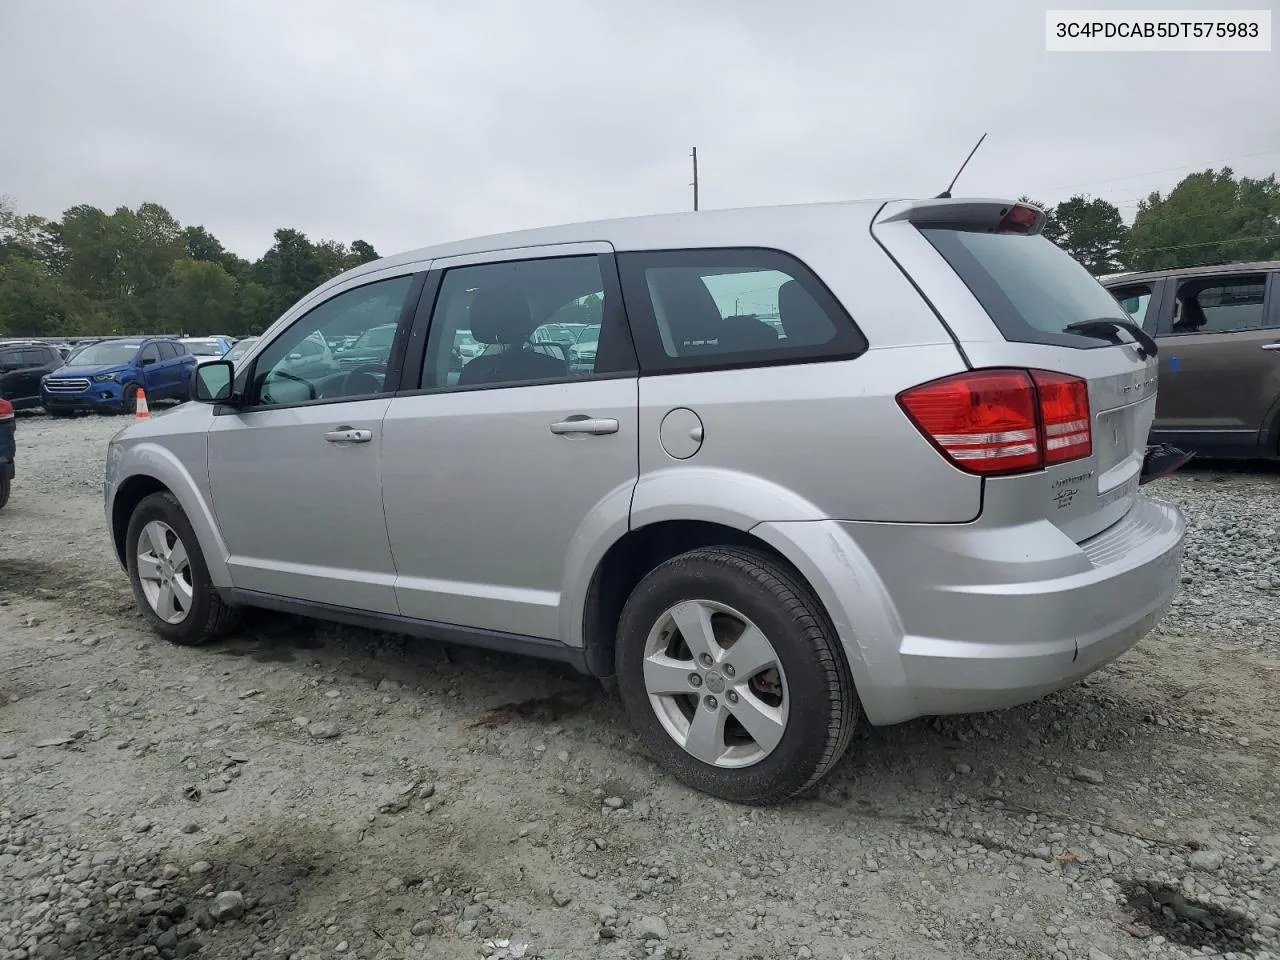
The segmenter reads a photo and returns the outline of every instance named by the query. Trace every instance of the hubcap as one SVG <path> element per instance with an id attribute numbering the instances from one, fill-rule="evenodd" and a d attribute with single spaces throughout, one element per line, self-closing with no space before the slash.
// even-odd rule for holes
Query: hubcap
<path id="1" fill-rule="evenodd" d="M 715 601 L 693 600 L 678 603 L 660 615 L 646 641 L 643 665 L 644 681 L 651 705 L 666 732 L 691 755 L 708 765 L 724 768 L 740 768 L 758 763 L 774 751 L 785 732 L 789 709 L 787 682 L 776 652 L 761 630 L 739 611 Z"/>
<path id="2" fill-rule="evenodd" d="M 162 521 L 154 520 L 144 525 L 138 540 L 136 557 L 138 574 L 143 593 L 155 614 L 168 623 L 175 624 L 182 622 L 190 611 L 193 601 L 193 589 L 189 558 L 185 546 L 172 528 Z"/>

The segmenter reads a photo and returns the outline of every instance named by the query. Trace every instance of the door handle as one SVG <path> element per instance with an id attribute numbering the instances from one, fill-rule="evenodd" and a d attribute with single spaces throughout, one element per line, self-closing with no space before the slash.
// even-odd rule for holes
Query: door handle
<path id="1" fill-rule="evenodd" d="M 324 434 L 324 439 L 331 443 L 362 443 L 369 442 L 372 438 L 372 431 L 365 429 L 356 429 L 348 427 L 341 427 Z"/>
<path id="2" fill-rule="evenodd" d="M 550 425 L 550 429 L 553 434 L 560 435 L 578 434 L 603 435 L 617 433 L 620 425 L 618 419 L 608 418 L 593 418 L 583 415 L 575 415 Z"/>
<path id="3" fill-rule="evenodd" d="M 1262 344 L 1261 349 L 1269 351 L 1275 351 L 1280 350 L 1280 342 L 1271 342 L 1273 343 Z"/>

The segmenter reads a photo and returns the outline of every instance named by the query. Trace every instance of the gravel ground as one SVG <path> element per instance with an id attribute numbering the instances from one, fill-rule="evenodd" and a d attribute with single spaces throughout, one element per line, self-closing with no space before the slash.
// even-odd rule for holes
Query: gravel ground
<path id="1" fill-rule="evenodd" d="M 1186 509 L 1192 528 L 1182 596 L 1161 629 L 1096 677 L 1038 703 L 1005 712 L 861 730 L 846 758 L 816 796 L 775 809 L 746 810 L 687 791 L 663 775 L 638 748 L 617 701 L 565 668 L 267 614 L 252 617 L 234 639 L 202 651 L 170 647 L 144 628 L 104 535 L 100 485 L 105 441 L 126 421 L 104 417 L 53 422 L 34 415 L 18 422 L 19 471 L 10 505 L 0 513 L 0 959 L 153 957 L 434 958 L 984 958 L 1080 960 L 1206 956 L 1280 958 L 1280 640 L 1273 626 L 1280 587 L 1280 477 L 1273 472 L 1190 470 L 1156 486 Z"/>

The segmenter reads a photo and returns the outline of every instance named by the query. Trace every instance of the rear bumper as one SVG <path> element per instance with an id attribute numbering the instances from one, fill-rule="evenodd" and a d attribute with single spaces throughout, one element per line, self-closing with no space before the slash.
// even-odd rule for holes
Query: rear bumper
<path id="1" fill-rule="evenodd" d="M 820 591 L 844 642 L 867 717 L 875 724 L 894 723 L 920 716 L 993 710 L 1028 702 L 1077 681 L 1125 652 L 1151 629 L 1168 608 L 1178 587 L 1185 523 L 1177 507 L 1140 496 L 1122 520 L 1094 538 L 1077 545 L 1048 521 L 1012 527 L 983 529 L 972 525 L 814 524 L 842 534 L 844 556 L 824 565 L 817 575 L 825 581 Z"/>

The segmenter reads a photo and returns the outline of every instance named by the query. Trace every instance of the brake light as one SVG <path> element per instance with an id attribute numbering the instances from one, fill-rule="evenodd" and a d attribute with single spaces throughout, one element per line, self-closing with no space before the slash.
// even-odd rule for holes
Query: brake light
<path id="1" fill-rule="evenodd" d="M 984 475 L 1004 475 L 1029 472 L 1092 454 L 1087 384 L 1079 378 L 1043 370 L 989 369 L 962 373 L 908 389 L 897 396 L 898 402 L 917 428 L 956 466 L 968 472 Z"/>
<path id="2" fill-rule="evenodd" d="M 996 233 L 1006 233 L 1029 234 L 1033 232 L 1037 223 L 1042 215 L 1041 211 L 1031 205 L 1017 204 L 1012 207 L 999 222 L 996 229 Z"/>
<path id="3" fill-rule="evenodd" d="M 6 399 L 0 398 L 0 422 L 14 420 L 14 408 L 11 402 Z"/>
<path id="4" fill-rule="evenodd" d="M 1034 369 L 1031 374 L 1039 396 L 1039 407 L 1044 436 L 1044 457 L 1046 466 L 1090 456 L 1092 451 L 1087 384 L 1081 379 L 1063 374 Z"/>

